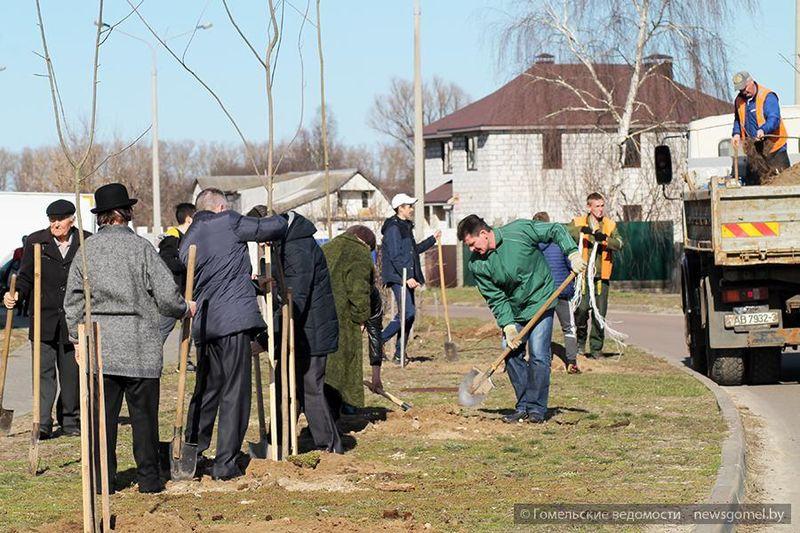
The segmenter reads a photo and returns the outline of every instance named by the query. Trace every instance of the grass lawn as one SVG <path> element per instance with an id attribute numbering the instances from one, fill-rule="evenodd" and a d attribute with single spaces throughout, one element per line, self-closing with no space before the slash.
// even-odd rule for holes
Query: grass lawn
<path id="1" fill-rule="evenodd" d="M 361 531 L 421 529 L 471 531 L 513 530 L 513 503 L 691 503 L 705 501 L 715 480 L 725 428 L 712 394 L 690 376 L 632 347 L 619 359 L 581 361 L 584 372 L 578 376 L 566 375 L 559 360 L 553 364 L 549 419 L 545 425 L 505 425 L 497 419 L 513 406 L 513 392 L 506 375 L 496 375 L 496 388 L 479 409 L 459 408 L 455 390 L 463 374 L 473 366 L 484 367 L 498 352 L 494 325 L 471 319 L 453 321 L 461 361 L 447 364 L 442 356 L 442 325 L 428 318 L 421 323 L 409 349 L 411 363 L 404 370 L 387 363 L 384 372 L 384 387 L 415 406 L 404 414 L 382 398 L 367 394 L 367 408 L 342 420 L 350 451 L 344 456 L 323 455 L 315 468 L 253 460 L 245 477 L 229 482 L 200 481 L 171 483 L 161 495 L 140 495 L 133 486 L 130 426 L 121 427 L 118 450 L 124 488 L 110 499 L 119 531 Z M 16 420 L 16 433 L 0 445 L 0 530 L 79 531 L 81 517 L 79 439 L 61 438 L 40 444 L 43 473 L 33 479 L 27 472 L 27 420 Z M 161 438 L 169 440 L 177 380 L 172 368 L 165 370 L 161 396 Z M 254 440 L 257 429 L 255 403 L 249 437 Z M 552 525 L 540 527 L 541 531 L 560 530 Z M 621 529 L 639 531 L 638 525 Z"/>
<path id="2" fill-rule="evenodd" d="M 641 291 L 619 290 L 615 289 L 612 282 L 612 288 L 610 293 L 609 308 L 613 310 L 638 311 L 656 313 L 660 312 L 673 313 L 681 313 L 681 300 L 679 294 Z M 486 306 L 485 302 L 476 287 L 460 287 L 447 289 L 447 299 L 449 305 L 478 306 Z M 433 304 L 434 298 L 440 299 L 439 287 L 431 287 L 426 290 L 418 293 L 417 297 L 422 304 Z"/>

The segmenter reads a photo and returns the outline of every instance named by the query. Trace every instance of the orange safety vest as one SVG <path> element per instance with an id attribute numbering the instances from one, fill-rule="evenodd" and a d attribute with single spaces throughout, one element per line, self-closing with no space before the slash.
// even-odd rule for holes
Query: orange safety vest
<path id="1" fill-rule="evenodd" d="M 764 113 L 764 104 L 766 99 L 769 94 L 776 94 L 772 90 L 757 84 L 757 92 L 755 96 L 755 106 L 757 122 L 759 126 L 763 125 L 766 121 Z M 737 96 L 735 105 L 740 126 L 741 137 L 743 138 L 747 136 L 745 127 L 747 99 L 741 96 Z M 774 139 L 774 144 L 769 153 L 774 153 L 783 147 L 787 141 L 786 137 L 787 132 L 782 118 L 779 123 L 779 127 L 777 132 L 771 132 L 770 134 L 776 134 L 781 137 Z"/>
<path id="2" fill-rule="evenodd" d="M 604 243 L 600 243 L 598 251 L 601 255 L 601 267 L 600 278 L 604 280 L 609 280 L 611 276 L 613 267 L 613 252 L 607 248 Z M 588 263 L 593 245 L 589 240 L 588 235 L 581 233 L 580 247 L 584 261 Z M 605 234 L 610 237 L 616 228 L 616 222 L 605 216 L 602 220 L 600 230 Z M 585 226 L 589 226 L 588 219 L 588 215 L 574 218 L 573 224 L 580 228 Z"/>

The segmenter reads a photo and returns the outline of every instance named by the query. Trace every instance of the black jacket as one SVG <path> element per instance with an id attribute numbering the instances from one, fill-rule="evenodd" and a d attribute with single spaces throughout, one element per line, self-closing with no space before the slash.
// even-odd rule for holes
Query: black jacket
<path id="1" fill-rule="evenodd" d="M 197 303 L 197 313 L 193 321 L 193 335 L 197 343 L 241 332 L 265 327 L 258 308 L 255 288 L 251 280 L 252 271 L 247 242 L 277 241 L 286 233 L 286 219 L 277 216 L 260 219 L 242 216 L 234 211 L 228 210 L 216 214 L 209 211 L 200 211 L 196 213 L 192 223 L 181 241 L 180 250 L 181 261 L 187 265 L 189 245 L 197 244 L 197 253 L 195 269 L 194 299 Z"/>
<path id="2" fill-rule="evenodd" d="M 63 306 L 67 280 L 70 267 L 80 247 L 78 229 L 74 227 L 70 231 L 72 242 L 66 257 L 62 257 L 49 228 L 30 234 L 26 240 L 17 281 L 17 290 L 19 294 L 18 307 L 27 302 L 28 315 L 32 317 L 33 309 L 34 258 L 33 244 L 42 244 L 42 263 L 41 338 L 43 342 L 69 342 Z M 31 320 L 29 339 L 33 340 L 33 321 Z M 84 236 L 88 237 L 92 234 L 84 231 Z"/>
<path id="3" fill-rule="evenodd" d="M 272 274 L 278 285 L 278 293 L 282 295 L 287 288 L 292 291 L 295 325 L 295 340 L 297 353 L 322 356 L 338 351 L 339 327 L 327 263 L 324 254 L 314 238 L 316 228 L 313 223 L 297 213 L 292 213 L 292 219 L 284 239 L 274 247 L 272 261 Z M 283 267 L 283 277 L 279 271 L 278 259 Z M 280 325 L 280 311 L 276 315 L 276 324 Z M 279 302 L 281 298 L 275 298 L 274 302 Z"/>
<path id="4" fill-rule="evenodd" d="M 181 261 L 179 253 L 180 245 L 183 235 L 176 227 L 170 227 L 159 243 L 158 249 L 159 255 L 167 266 L 173 275 L 173 279 L 183 295 L 186 285 L 186 267 Z"/>
<path id="5" fill-rule="evenodd" d="M 424 274 L 421 267 L 419 256 L 433 246 L 436 242 L 435 238 L 432 236 L 417 244 L 413 234 L 414 225 L 412 221 L 403 220 L 395 215 L 385 221 L 381 230 L 383 237 L 381 245 L 382 263 L 381 272 L 383 284 L 402 284 L 402 271 L 405 267 L 407 271 L 407 279 L 414 279 L 421 284 L 425 283 Z"/>

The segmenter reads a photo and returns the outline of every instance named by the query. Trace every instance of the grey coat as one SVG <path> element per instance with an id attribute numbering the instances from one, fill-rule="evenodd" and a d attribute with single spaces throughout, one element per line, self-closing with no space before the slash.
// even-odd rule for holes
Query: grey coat
<path id="1" fill-rule="evenodd" d="M 160 314 L 178 319 L 186 314 L 187 305 L 167 268 L 152 245 L 145 239 L 136 235 L 129 227 L 120 225 L 100 226 L 99 232 L 85 241 L 89 271 L 88 275 L 92 296 L 92 317 L 100 326 L 104 374 L 140 378 L 160 378 L 163 362 L 162 343 L 158 328 Z M 84 321 L 84 297 L 82 281 L 82 260 L 77 256 L 71 266 L 67 283 L 64 307 L 71 339 L 76 339 L 78 324 Z"/>

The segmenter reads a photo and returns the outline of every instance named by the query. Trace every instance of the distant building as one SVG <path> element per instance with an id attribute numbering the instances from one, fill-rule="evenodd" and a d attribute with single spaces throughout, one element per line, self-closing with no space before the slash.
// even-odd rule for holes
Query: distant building
<path id="1" fill-rule="evenodd" d="M 333 232 L 334 237 L 351 225 L 363 224 L 375 230 L 380 240 L 380 227 L 385 219 L 393 214 L 389 201 L 373 181 L 356 169 L 329 170 L 330 203 L 332 212 Z M 277 175 L 274 179 L 274 210 L 279 213 L 294 210 L 316 224 L 318 240 L 327 238 L 326 219 L 326 194 L 325 173 L 321 171 L 293 172 Z M 232 209 L 244 214 L 258 204 L 267 205 L 267 193 L 262 176 L 207 176 L 198 178 L 195 183 L 194 198 L 203 189 L 213 187 L 225 192 Z"/>
<path id="2" fill-rule="evenodd" d="M 673 77 L 671 57 L 657 55 L 647 58 L 645 67 L 657 69 L 658 74 L 643 81 L 637 100 L 641 103 L 634 112 L 634 135 L 626 144 L 626 154 L 622 170 L 611 177 L 609 161 L 620 154 L 613 135 L 617 125 L 608 112 L 585 110 L 575 91 L 589 100 L 602 98 L 584 64 L 555 64 L 553 56 L 543 55 L 533 67 L 493 93 L 427 126 L 424 131 L 426 189 L 431 193 L 450 182 L 452 203 L 447 216 L 447 206 L 437 203 L 435 216 L 445 214 L 451 225 L 472 212 L 482 215 L 491 224 L 501 224 L 516 218 L 528 218 L 538 211 L 548 211 L 554 221 L 567 221 L 581 208 L 587 192 L 594 189 L 612 192 L 610 215 L 618 219 L 635 220 L 657 216 L 652 209 L 665 203 L 653 195 L 652 148 L 666 136 L 685 134 L 691 120 L 732 111 L 732 104 L 678 83 Z M 595 71 L 607 86 L 614 86 L 613 103 L 622 108 L 630 83 L 632 67 L 625 64 L 596 64 Z M 685 160 L 686 139 L 672 139 L 671 144 L 677 161 Z M 561 80 L 572 88 L 560 85 L 552 80 Z"/>

